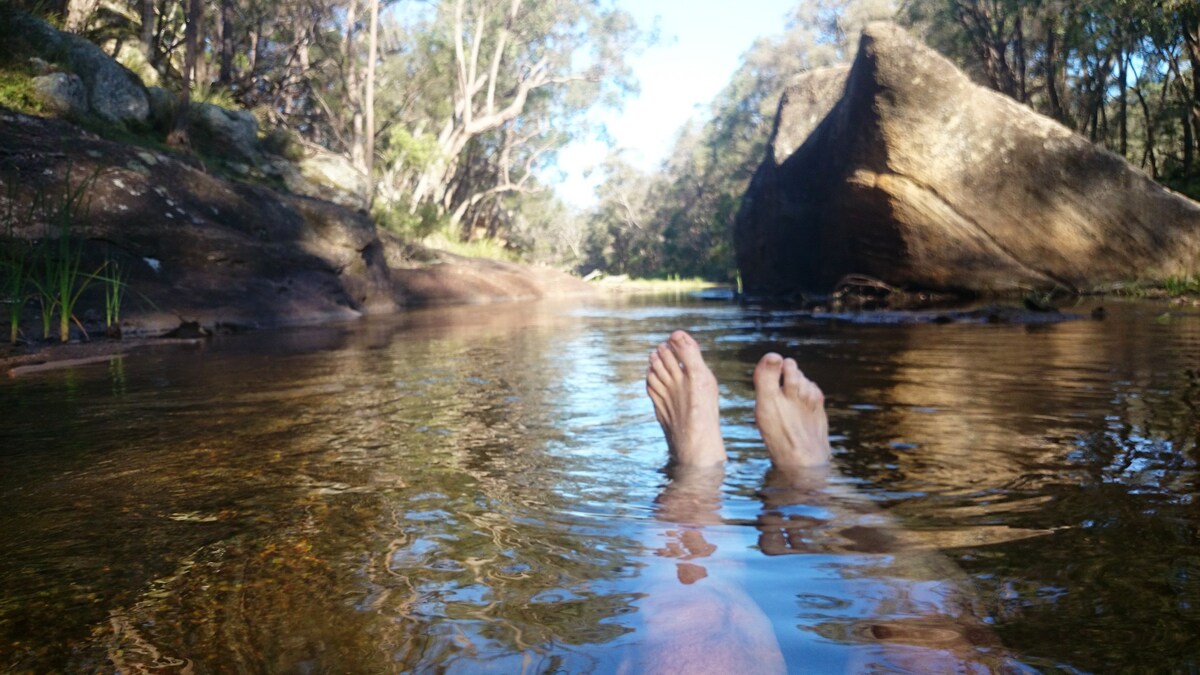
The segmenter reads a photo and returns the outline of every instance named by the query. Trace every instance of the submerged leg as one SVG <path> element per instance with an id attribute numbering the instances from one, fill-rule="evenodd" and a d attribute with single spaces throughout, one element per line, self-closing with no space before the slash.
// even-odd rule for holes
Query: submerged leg
<path id="1" fill-rule="evenodd" d="M 650 354 L 646 384 L 656 415 L 665 435 L 670 453 L 671 463 L 686 466 L 708 466 L 725 462 L 726 454 L 719 425 L 719 398 L 716 378 L 704 362 L 699 346 L 691 336 L 682 330 L 677 330 Z"/>
<path id="2" fill-rule="evenodd" d="M 803 375 L 793 358 L 785 359 L 777 353 L 768 353 L 761 358 L 754 372 L 754 382 L 756 393 L 755 419 L 774 465 L 783 468 L 823 466 L 828 463 L 831 454 L 828 435 L 828 423 L 824 405 L 824 395 L 817 385 Z"/>

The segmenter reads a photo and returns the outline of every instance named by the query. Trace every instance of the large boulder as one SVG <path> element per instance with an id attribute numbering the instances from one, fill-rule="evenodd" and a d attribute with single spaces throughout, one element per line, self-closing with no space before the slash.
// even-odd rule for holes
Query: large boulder
<path id="1" fill-rule="evenodd" d="M 78 36 L 63 34 L 64 50 L 71 68 L 83 81 L 87 89 L 89 106 L 93 114 L 106 121 L 124 125 L 139 125 L 145 123 L 149 114 L 149 107 L 144 86 L 138 78 L 89 41 Z"/>
<path id="2" fill-rule="evenodd" d="M 109 123 L 138 126 L 145 123 L 150 113 L 145 88 L 139 78 L 121 65 L 96 45 L 79 36 L 59 31 L 40 19 L 27 14 L 17 12 L 10 15 L 25 39 L 48 59 L 62 64 L 65 68 L 79 77 L 86 90 L 88 106 L 92 114 Z"/>
<path id="3" fill-rule="evenodd" d="M 974 84 L 948 61 L 891 24 L 873 24 L 865 30 L 852 69 L 814 71 L 795 83 L 782 99 L 768 153 L 751 182 L 738 216 L 735 236 L 739 268 L 748 294 L 826 294 L 847 274 L 865 274 L 900 287 L 988 293 L 1032 289 L 1093 290 L 1116 282 L 1196 275 L 1200 270 L 1200 205 L 1163 188 L 1120 157 L 1002 95 Z"/>

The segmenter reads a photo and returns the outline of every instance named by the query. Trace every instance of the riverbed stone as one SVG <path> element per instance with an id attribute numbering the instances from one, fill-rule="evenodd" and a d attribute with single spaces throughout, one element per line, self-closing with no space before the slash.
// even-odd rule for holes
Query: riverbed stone
<path id="1" fill-rule="evenodd" d="M 1122 282 L 1196 275 L 1200 270 L 1200 205 L 1166 189 L 1116 155 L 998 93 L 974 84 L 954 65 L 894 25 L 877 23 L 865 29 L 852 68 L 815 71 L 802 77 L 783 95 L 766 157 L 753 178 L 738 215 L 735 234 L 738 262 L 746 292 L 763 295 L 817 295 L 830 292 L 847 274 L 863 274 L 903 288 L 992 293 L 1037 289 L 1092 290 Z"/>

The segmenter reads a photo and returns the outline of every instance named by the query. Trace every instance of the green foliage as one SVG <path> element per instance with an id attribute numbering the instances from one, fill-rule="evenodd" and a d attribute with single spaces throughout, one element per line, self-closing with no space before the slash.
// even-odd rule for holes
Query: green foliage
<path id="1" fill-rule="evenodd" d="M 0 243 L 0 275 L 0 301 L 6 305 L 9 324 L 11 345 L 19 341 L 19 326 L 24 309 L 29 299 L 32 277 L 36 270 L 37 255 L 41 250 L 17 234 L 17 227 L 31 222 L 43 204 L 42 194 L 35 194 L 23 208 L 19 199 L 19 181 L 12 178 L 5 181 L 8 186 L 7 195 L 0 213 L 4 235 Z"/>
<path id="2" fill-rule="evenodd" d="M 434 204 L 421 204 L 413 211 L 405 201 L 391 204 L 375 204 L 372 213 L 372 217 L 378 226 L 391 232 L 408 241 L 419 241 L 439 230 L 446 229 L 448 221 Z"/>
<path id="3" fill-rule="evenodd" d="M 60 192 L 52 198 L 47 192 L 37 191 L 25 202 L 20 201 L 15 191 L 18 181 L 7 181 L 10 188 L 1 217 L 4 234 L 0 241 L 0 301 L 6 305 L 10 331 L 9 340 L 15 344 L 19 338 L 19 326 L 24 308 L 31 296 L 38 302 L 43 339 L 51 339 L 53 319 L 58 314 L 58 337 L 61 342 L 69 341 L 71 324 L 75 324 L 87 336 L 75 313 L 78 301 L 93 280 L 99 279 L 107 264 L 91 273 L 83 272 L 84 243 L 74 231 L 87 215 L 89 193 L 98 175 L 94 173 L 72 186 L 69 170 Z M 36 221 L 46 222 L 46 237 L 33 241 L 18 233 L 18 228 L 31 228 Z M 112 277 L 113 282 L 123 289 L 124 281 L 117 275 Z M 115 308 L 119 308 L 120 300 L 113 298 Z"/>
<path id="4" fill-rule="evenodd" d="M 1200 295 L 1200 277 L 1169 277 L 1164 279 L 1162 285 L 1167 294 L 1172 297 Z"/>
<path id="5" fill-rule="evenodd" d="M 479 239 L 471 241 L 461 241 L 456 233 L 442 231 L 433 234 L 425 238 L 423 242 L 428 247 L 468 257 L 516 262 L 519 258 L 517 252 L 496 239 Z"/>
<path id="6" fill-rule="evenodd" d="M 1200 173 L 1200 118 L 1188 113 L 1200 104 L 1195 74 L 1200 68 L 1200 52 L 1190 47 L 1200 33 L 1200 6 L 1192 0 L 1171 0 L 1167 2 L 1136 2 L 1132 0 L 1064 0 L 1060 2 L 946 2 L 942 0 L 910 0 L 901 18 L 922 34 L 930 45 L 956 62 L 975 79 L 1059 121 L 1147 171 L 1153 178 L 1182 184 L 1184 193 L 1192 193 Z"/>
<path id="7" fill-rule="evenodd" d="M 392 164 L 401 164 L 419 170 L 427 169 L 436 159 L 442 159 L 440 146 L 436 138 L 428 134 L 420 134 L 415 136 L 407 129 L 403 127 L 393 127 L 388 136 L 387 143 L 382 152 L 382 156 L 385 161 Z"/>
<path id="8" fill-rule="evenodd" d="M 39 115 L 44 112 L 40 99 L 33 90 L 31 75 L 27 72 L 10 70 L 4 67 L 0 67 L 0 105 L 26 114 Z"/>
<path id="9" fill-rule="evenodd" d="M 41 114 L 43 110 L 40 100 L 32 88 L 32 78 L 39 74 L 29 59 L 36 54 L 20 33 L 14 32 L 13 28 L 16 24 L 11 9 L 3 9 L 3 5 L 0 1 L 0 105 L 28 114 Z"/>
<path id="10" fill-rule="evenodd" d="M 299 136 L 292 131 L 283 127 L 276 127 L 268 132 L 259 142 L 264 151 L 289 160 L 289 161 L 296 162 L 304 158 L 304 148 Z"/>
<path id="11" fill-rule="evenodd" d="M 217 106 L 230 111 L 237 111 L 245 109 L 231 89 L 213 82 L 194 82 L 191 90 L 190 99 L 192 104 L 205 103 Z"/>
<path id="12" fill-rule="evenodd" d="M 27 289 L 30 272 L 30 252 L 28 243 L 9 234 L 0 243 L 0 297 L 0 303 L 5 305 L 10 331 L 10 344 L 16 344 L 19 339 L 19 325 L 27 299 Z"/>
<path id="13" fill-rule="evenodd" d="M 1197 174 L 1189 178 L 1181 177 L 1165 180 L 1164 184 L 1173 190 L 1187 196 L 1193 200 L 1200 201 L 1200 171 Z"/>
<path id="14" fill-rule="evenodd" d="M 73 321 L 83 332 L 83 327 L 73 313 L 78 300 L 95 275 L 82 273 L 83 243 L 73 235 L 76 225 L 86 218 L 90 202 L 89 192 L 99 173 L 92 174 L 72 187 L 69 170 L 61 194 L 52 206 L 50 225 L 57 231 L 53 246 L 47 242 L 43 251 L 40 275 L 33 277 L 34 284 L 40 294 L 47 297 L 43 300 L 42 307 L 56 307 L 59 315 L 59 340 L 64 343 L 70 340 L 70 328 Z"/>
<path id="15" fill-rule="evenodd" d="M 19 339 L 19 325 L 23 311 L 28 299 L 28 286 L 31 273 L 31 247 L 27 241 L 16 236 L 15 230 L 17 221 L 21 219 L 18 209 L 15 191 L 17 182 L 9 181 L 8 199 L 4 202 L 3 223 L 4 236 L 0 241 L 0 303 L 5 305 L 10 331 L 10 343 L 15 345 Z"/>

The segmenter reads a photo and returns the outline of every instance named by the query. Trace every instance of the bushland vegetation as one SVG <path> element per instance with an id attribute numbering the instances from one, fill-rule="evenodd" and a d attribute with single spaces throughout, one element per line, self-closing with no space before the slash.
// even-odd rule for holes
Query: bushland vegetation
<path id="1" fill-rule="evenodd" d="M 780 91 L 801 71 L 852 60 L 861 27 L 873 19 L 896 19 L 960 65 L 976 80 L 1056 119 L 1144 169 L 1154 179 L 1193 196 L 1200 195 L 1200 6 L 1191 0 L 806 0 L 745 52 L 740 67 L 705 111 L 679 130 L 671 155 L 650 170 L 633 165 L 617 147 L 601 167 L 595 207 L 580 211 L 561 202 L 548 183 L 558 151 L 572 140 L 595 135 L 595 107 L 616 106 L 637 88 L 627 58 L 654 38 L 609 0 L 10 0 L 98 43 L 144 77 L 185 97 L 198 97 L 253 111 L 264 129 L 345 155 L 369 180 L 362 201 L 380 224 L 411 238 L 432 237 L 451 242 L 490 242 L 477 248 L 578 269 L 643 276 L 735 279 L 731 230 L 742 194 L 763 153 Z M 25 60 L 9 57 L 17 40 L 0 40 L 0 103 L 34 110 Z M 169 141 L 187 137 L 187 115 L 181 115 Z"/>

